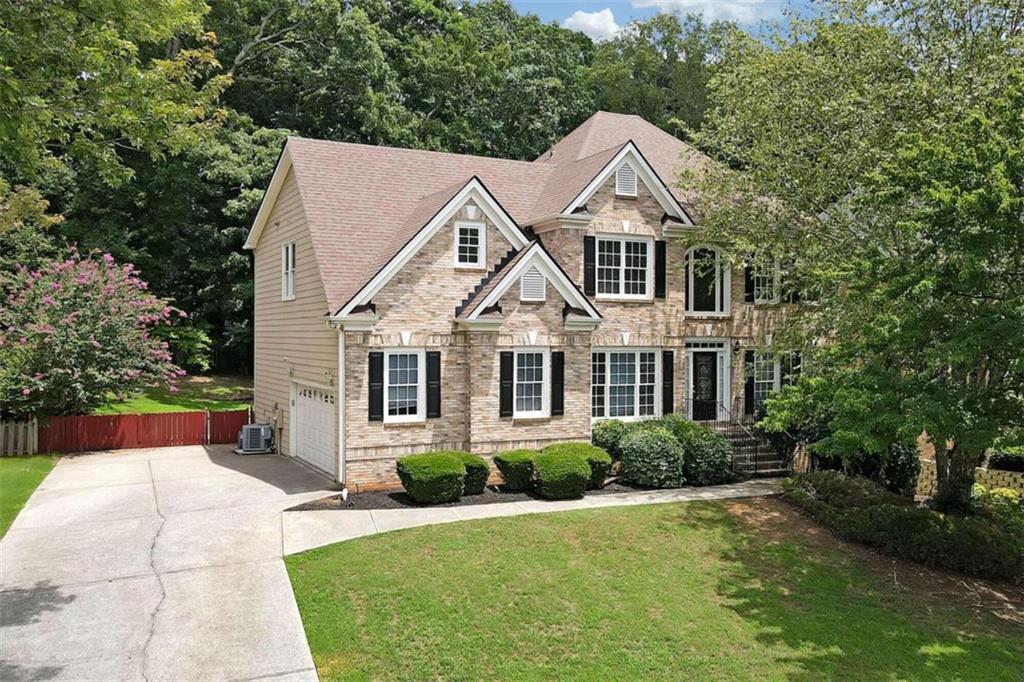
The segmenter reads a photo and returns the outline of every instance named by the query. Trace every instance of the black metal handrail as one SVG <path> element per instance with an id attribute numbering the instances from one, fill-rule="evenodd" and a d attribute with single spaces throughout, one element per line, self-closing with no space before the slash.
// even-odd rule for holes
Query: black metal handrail
<path id="1" fill-rule="evenodd" d="M 688 405 L 684 403 L 685 413 L 690 420 L 713 429 L 727 437 L 745 437 L 753 451 L 743 458 L 742 463 L 746 465 L 745 473 L 749 473 L 756 476 L 759 471 L 759 462 L 763 447 L 761 438 L 752 431 L 740 418 L 736 418 L 730 409 L 723 401 L 713 400 L 691 400 Z M 740 461 L 734 452 L 733 461 L 733 471 L 739 470 Z"/>

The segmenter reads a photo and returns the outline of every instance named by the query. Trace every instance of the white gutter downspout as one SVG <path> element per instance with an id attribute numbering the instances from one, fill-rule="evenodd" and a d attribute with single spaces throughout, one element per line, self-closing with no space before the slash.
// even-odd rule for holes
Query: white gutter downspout
<path id="1" fill-rule="evenodd" d="M 338 394 L 337 398 L 338 410 L 338 468 L 338 482 L 344 486 L 345 476 L 345 451 L 346 447 L 345 428 L 345 379 L 346 375 L 345 368 L 345 333 L 343 328 L 339 325 L 337 329 L 338 335 Z"/>

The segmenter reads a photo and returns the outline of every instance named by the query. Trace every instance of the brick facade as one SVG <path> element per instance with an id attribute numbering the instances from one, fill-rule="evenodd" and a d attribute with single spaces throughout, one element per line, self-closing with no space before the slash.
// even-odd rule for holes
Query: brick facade
<path id="1" fill-rule="evenodd" d="M 464 449 L 487 457 L 499 451 L 522 447 L 535 448 L 563 440 L 589 440 L 591 427 L 590 406 L 591 352 L 592 348 L 643 347 L 674 350 L 674 404 L 678 411 L 686 403 L 687 341 L 707 337 L 725 340 L 730 354 L 732 410 L 738 415 L 742 409 L 744 381 L 743 349 L 768 345 L 769 335 L 787 307 L 744 304 L 743 274 L 731 273 L 731 311 L 723 317 L 696 316 L 685 312 L 685 244 L 679 239 L 666 240 L 666 298 L 632 302 L 595 299 L 604 320 L 594 333 L 566 331 L 562 313 L 563 299 L 549 282 L 545 303 L 521 303 L 517 282 L 500 299 L 503 322 L 497 331 L 463 330 L 453 322 L 454 310 L 481 280 L 486 272 L 453 267 L 454 231 L 450 222 L 373 298 L 379 320 L 370 332 L 345 332 L 346 368 L 345 479 L 350 488 L 396 486 L 394 459 L 407 454 L 439 449 Z M 368 421 L 368 354 L 371 350 L 404 347 L 442 352 L 442 417 L 406 425 Z M 616 197 L 612 178 L 586 203 L 593 219 L 585 229 L 561 227 L 539 233 L 545 247 L 576 282 L 583 282 L 583 236 L 603 234 L 645 235 L 660 240 L 663 209 L 641 181 L 637 198 Z M 499 365 L 500 351 L 533 346 L 565 352 L 565 416 L 525 420 L 499 416 Z M 487 271 L 501 261 L 511 247 L 492 224 L 487 227 Z"/>

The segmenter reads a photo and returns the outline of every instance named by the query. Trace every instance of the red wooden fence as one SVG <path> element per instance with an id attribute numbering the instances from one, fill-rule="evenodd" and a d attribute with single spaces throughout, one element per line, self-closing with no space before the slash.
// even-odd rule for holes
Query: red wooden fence
<path id="1" fill-rule="evenodd" d="M 39 426 L 38 451 L 63 453 L 102 450 L 183 445 L 195 445 L 236 442 L 238 432 L 249 420 L 248 410 L 225 412 L 190 412 L 134 415 L 75 416 L 53 417 L 42 420 Z"/>

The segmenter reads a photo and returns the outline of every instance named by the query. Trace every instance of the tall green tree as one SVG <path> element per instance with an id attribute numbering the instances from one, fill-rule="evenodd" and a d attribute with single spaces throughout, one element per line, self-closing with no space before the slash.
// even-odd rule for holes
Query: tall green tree
<path id="1" fill-rule="evenodd" d="M 771 426 L 781 427 L 802 400 L 827 400 L 831 434 L 818 445 L 833 452 L 881 452 L 888 443 L 925 432 L 936 449 L 938 476 L 937 506 L 952 512 L 968 508 L 974 468 L 1000 432 L 1024 421 L 1024 147 L 1024 64 L 1021 40 L 1024 17 L 1017 2 L 898 0 L 870 8 L 864 3 L 840 3 L 827 18 L 794 24 L 792 34 L 777 37 L 774 50 L 743 39 L 732 44 L 711 85 L 713 105 L 703 134 L 705 143 L 732 161 L 733 167 L 713 169 L 702 180 L 708 237 L 730 242 L 737 254 L 764 253 L 793 263 L 789 281 L 816 289 L 819 301 L 794 318 L 789 339 L 814 350 L 807 377 L 783 400 Z"/>
<path id="2" fill-rule="evenodd" d="M 729 23 L 717 21 L 707 25 L 700 14 L 681 15 L 660 13 L 649 19 L 632 23 L 614 39 L 597 45 L 592 65 L 588 72 L 588 81 L 596 94 L 598 108 L 618 112 L 636 114 L 655 124 L 678 133 L 687 131 L 691 133 L 700 129 L 707 106 L 708 82 L 719 60 L 728 35 L 737 29 Z"/>
<path id="3" fill-rule="evenodd" d="M 211 36 L 202 33 L 202 21 L 207 8 L 204 0 L 24 0 L 0 3 L 0 169 L 7 178 L 20 183 L 35 182 L 46 169 L 68 164 L 87 167 L 111 183 L 125 180 L 127 171 L 118 159 L 121 149 L 138 149 L 154 155 L 194 146 L 202 129 L 211 119 L 217 98 L 229 80 L 213 72 L 216 67 Z M 183 50 L 180 38 L 192 36 L 195 47 Z"/>
<path id="4" fill-rule="evenodd" d="M 385 2 L 381 0 L 241 0 L 216 4 L 209 23 L 222 42 L 221 56 L 236 84 L 226 93 L 226 101 L 262 126 L 287 128 L 318 138 L 519 158 L 534 157 L 593 111 L 593 98 L 582 76 L 593 46 L 585 36 L 517 13 L 503 0 L 457 5 L 449 0 L 418 0 L 414 2 Z"/>

